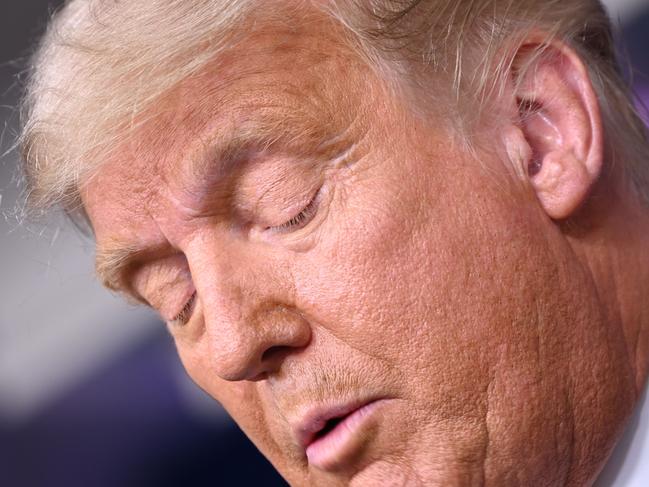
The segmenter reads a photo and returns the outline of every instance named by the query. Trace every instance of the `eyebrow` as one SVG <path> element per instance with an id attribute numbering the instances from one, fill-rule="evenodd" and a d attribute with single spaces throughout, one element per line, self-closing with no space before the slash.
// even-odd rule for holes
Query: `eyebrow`
<path id="1" fill-rule="evenodd" d="M 188 171 L 192 179 L 197 178 L 213 180 L 222 179 L 235 168 L 248 153 L 255 147 L 261 147 L 265 139 L 258 133 L 249 130 L 232 137 L 211 138 L 207 137 L 199 137 L 181 165 L 183 171 Z M 126 287 L 122 277 L 125 272 L 135 261 L 144 260 L 149 254 L 157 253 L 155 248 L 144 248 L 116 241 L 111 241 L 105 244 L 97 244 L 95 263 L 95 272 L 102 284 L 109 289 L 116 291 L 122 291 Z"/>
<path id="2" fill-rule="evenodd" d="M 228 175 L 254 151 L 282 151 L 299 155 L 307 153 L 323 157 L 332 156 L 348 145 L 346 136 L 341 137 L 340 132 L 306 113 L 287 112 L 269 106 L 254 115 L 217 132 L 213 130 L 204 135 L 199 135 L 188 149 L 180 165 L 181 173 L 186 172 L 187 180 L 206 180 L 211 183 L 223 179 Z M 110 242 L 103 245 L 98 245 L 95 260 L 95 272 L 104 286 L 115 291 L 127 291 L 130 295 L 134 294 L 124 282 L 124 273 L 137 261 L 147 260 L 151 255 L 160 253 L 160 245 L 151 248 L 136 246 L 118 242 Z"/>
<path id="3" fill-rule="evenodd" d="M 147 260 L 154 255 L 161 253 L 161 248 L 164 244 L 143 247 L 119 241 L 110 241 L 106 243 L 97 245 L 95 260 L 95 272 L 102 284 L 109 289 L 116 291 L 129 291 L 129 295 L 134 293 L 124 281 L 124 274 L 135 262 Z M 205 144 L 199 155 L 194 151 L 190 152 L 191 156 L 181 165 L 185 166 L 192 178 L 207 179 L 211 181 L 221 180 L 234 169 L 258 142 L 259 138 L 243 138 L 239 137 L 227 140 L 224 144 Z"/>
<path id="4" fill-rule="evenodd" d="M 213 181 L 220 180 L 233 171 L 244 158 L 256 147 L 262 147 L 264 140 L 258 134 L 247 136 L 243 135 L 227 139 L 215 140 L 211 143 L 206 142 L 202 143 L 202 148 L 191 151 L 190 155 L 182 165 L 187 172 L 191 175 L 190 179 L 198 178 Z M 122 291 L 126 287 L 122 276 L 134 262 L 146 259 L 150 254 L 159 253 L 159 248 L 140 247 L 126 243 L 112 241 L 105 244 L 97 244 L 95 260 L 95 272 L 102 284 L 109 289 L 116 291 Z"/>
<path id="5" fill-rule="evenodd" d="M 104 246 L 97 247 L 95 262 L 95 271 L 99 279 L 104 286 L 115 291 L 124 291 L 123 274 L 134 262 L 143 258 L 148 254 L 151 254 L 151 250 L 113 242 Z"/>

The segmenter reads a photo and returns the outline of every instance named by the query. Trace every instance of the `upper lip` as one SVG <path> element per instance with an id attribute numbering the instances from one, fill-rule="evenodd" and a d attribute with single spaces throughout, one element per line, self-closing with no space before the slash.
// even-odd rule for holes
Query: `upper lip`
<path id="1" fill-rule="evenodd" d="M 347 416 L 358 409 L 378 399 L 366 399 L 342 403 L 322 406 L 316 406 L 308 409 L 307 412 L 291 425 L 295 437 L 300 446 L 305 449 L 315 440 L 318 433 L 326 426 L 329 421 L 340 418 L 341 419 Z"/>

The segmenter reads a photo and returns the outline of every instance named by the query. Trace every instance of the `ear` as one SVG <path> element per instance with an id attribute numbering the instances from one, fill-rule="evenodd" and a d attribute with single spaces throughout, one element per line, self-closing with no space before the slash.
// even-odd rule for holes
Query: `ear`
<path id="1" fill-rule="evenodd" d="M 598 102 L 585 65 L 572 49 L 560 42 L 546 44 L 540 39 L 529 39 L 521 45 L 516 54 L 511 72 L 518 115 L 518 137 L 508 137 L 506 141 L 508 153 L 515 152 L 520 155 L 526 173 L 542 207 L 552 219 L 564 219 L 572 215 L 586 199 L 601 172 L 603 160 L 603 131 Z M 524 145 L 513 149 L 510 144 Z"/>

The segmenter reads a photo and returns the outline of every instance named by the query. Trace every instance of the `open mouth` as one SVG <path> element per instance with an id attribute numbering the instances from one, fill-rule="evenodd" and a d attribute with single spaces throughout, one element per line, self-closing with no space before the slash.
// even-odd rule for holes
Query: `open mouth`
<path id="1" fill-rule="evenodd" d="M 347 416 L 341 416 L 343 417 L 338 417 L 327 420 L 324 427 L 322 429 L 315 433 L 311 442 L 311 443 L 320 439 L 324 437 L 336 428 Z"/>
<path id="2" fill-rule="evenodd" d="M 322 470 L 332 470 L 340 467 L 352 454 L 360 449 L 367 440 L 366 431 L 375 411 L 386 401 L 374 400 L 360 406 L 344 408 L 337 411 L 330 411 L 327 416 L 322 416 L 311 423 L 310 433 L 305 433 L 302 438 L 305 451 L 309 464 Z"/>
<path id="3" fill-rule="evenodd" d="M 300 442 L 305 449 L 312 444 L 321 440 L 326 437 L 339 427 L 348 417 L 352 415 L 358 410 L 370 404 L 372 401 L 365 403 L 359 403 L 343 405 L 316 411 L 306 417 L 299 429 L 299 438 Z"/>

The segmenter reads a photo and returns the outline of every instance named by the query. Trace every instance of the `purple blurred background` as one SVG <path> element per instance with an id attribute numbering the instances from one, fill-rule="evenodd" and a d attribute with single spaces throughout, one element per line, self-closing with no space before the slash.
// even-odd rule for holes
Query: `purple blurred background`
<path id="1" fill-rule="evenodd" d="M 218 406 L 190 382 L 181 368 L 172 342 L 162 324 L 147 311 L 131 309 L 99 287 L 92 275 L 92 245 L 55 214 L 42 224 L 19 223 L 13 212 L 19 192 L 15 176 L 18 156 L 9 149 L 17 128 L 16 102 L 26 58 L 34 39 L 38 37 L 49 11 L 61 3 L 36 0 L 4 0 L 0 5 L 0 119 L 2 123 L 0 174 L 0 280 L 0 486 L 38 486 L 55 487 L 119 486 L 286 485 Z M 621 29 L 623 44 L 636 71 L 633 77 L 637 92 L 649 105 L 649 0 L 610 0 L 606 3 Z"/>

